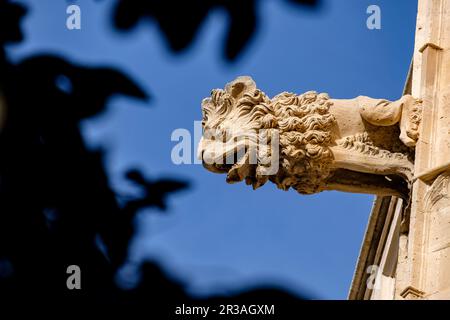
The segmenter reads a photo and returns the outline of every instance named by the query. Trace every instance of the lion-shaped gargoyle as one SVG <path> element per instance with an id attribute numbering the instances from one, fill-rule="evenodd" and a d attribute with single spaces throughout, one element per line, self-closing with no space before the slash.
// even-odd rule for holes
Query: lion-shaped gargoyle
<path id="1" fill-rule="evenodd" d="M 406 197 L 413 174 L 414 149 L 418 136 L 422 105 L 420 101 L 407 94 L 394 102 L 362 96 L 352 99 L 330 99 L 326 93 L 308 92 L 300 95 L 284 92 L 271 99 L 258 89 L 251 77 L 240 77 L 225 86 L 225 90 L 214 89 L 210 97 L 202 101 L 203 121 L 203 135 L 198 150 L 204 166 L 212 172 L 227 173 L 227 182 L 232 183 L 244 180 L 256 189 L 270 180 L 283 190 L 294 189 L 303 194 L 312 194 L 327 190 L 334 190 L 382 195 L 393 195 Z"/>

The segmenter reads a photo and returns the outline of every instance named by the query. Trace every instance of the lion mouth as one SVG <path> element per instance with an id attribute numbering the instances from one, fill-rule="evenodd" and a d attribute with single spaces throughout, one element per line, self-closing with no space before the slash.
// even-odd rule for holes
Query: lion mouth
<path id="1" fill-rule="evenodd" d="M 252 172 L 254 168 L 254 165 L 249 164 L 249 154 L 247 151 L 242 158 L 237 161 L 229 170 L 226 179 L 227 183 L 235 183 L 240 182 L 245 179 L 254 176 L 254 172 Z"/>
<path id="2" fill-rule="evenodd" d="M 206 148 L 201 151 L 200 156 L 202 160 L 203 166 L 208 170 L 215 173 L 232 173 L 236 170 L 240 171 L 239 176 L 242 174 L 240 167 L 244 164 L 248 162 L 249 157 L 249 153 L 247 147 L 245 143 L 241 142 L 237 144 L 225 144 L 224 146 L 220 146 L 221 151 L 219 155 L 216 155 L 215 152 L 207 152 Z M 234 181 L 235 177 L 233 179 L 229 181 Z"/>
<path id="3" fill-rule="evenodd" d="M 257 163 L 254 163 L 250 160 L 258 158 L 252 153 L 252 149 L 250 149 L 244 144 L 240 144 L 231 148 L 216 158 L 212 158 L 205 162 L 205 150 L 201 150 L 201 156 L 203 160 L 203 166 L 211 172 L 220 174 L 227 173 L 226 182 L 231 184 L 238 183 L 244 180 L 247 185 L 252 185 L 254 190 L 260 187 L 268 180 L 268 177 L 260 178 L 257 177 Z M 230 163 L 226 163 L 226 159 L 231 159 L 233 154 L 234 161 Z"/>

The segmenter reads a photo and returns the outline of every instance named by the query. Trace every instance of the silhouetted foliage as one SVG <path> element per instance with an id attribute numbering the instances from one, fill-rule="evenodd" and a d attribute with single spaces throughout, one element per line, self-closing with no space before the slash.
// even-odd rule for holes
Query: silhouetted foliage
<path id="1" fill-rule="evenodd" d="M 136 211 L 140 209 L 155 206 L 161 210 L 167 210 L 166 197 L 170 194 L 187 188 L 190 185 L 186 182 L 168 179 L 162 179 L 154 181 L 151 181 L 143 177 L 142 173 L 135 169 L 134 169 L 127 172 L 127 178 L 142 188 L 145 194 L 141 199 L 129 199 L 127 206 L 132 208 Z"/>
<path id="2" fill-rule="evenodd" d="M 168 43 L 171 49 L 176 52 L 186 49 L 193 41 L 198 32 L 200 27 L 211 11 L 215 9 L 221 9 L 225 10 L 229 18 L 229 25 L 225 40 L 224 54 L 227 60 L 235 60 L 244 49 L 254 35 L 257 29 L 259 21 L 257 10 L 257 5 L 261 0 L 192 0 L 188 1 L 184 0 L 149 0 L 145 1 L 123 0 L 119 0 L 115 13 L 115 26 L 122 30 L 126 30 L 130 29 L 138 23 L 141 19 L 148 18 L 155 20 Z M 314 7 L 319 3 L 319 0 L 286 0 L 289 2 Z"/>
<path id="3" fill-rule="evenodd" d="M 108 99 L 118 94 L 145 100 L 149 96 L 136 84 L 120 71 L 109 68 L 90 68 L 76 65 L 56 56 L 44 55 L 31 57 L 14 65 L 7 59 L 2 45 L 22 40 L 19 23 L 25 12 L 24 8 L 7 0 L 0 0 L 0 97 L 6 104 L 6 121 L 0 128 L 0 301 L 23 301 L 70 304 L 75 301 L 81 306 L 93 303 L 106 303 L 112 308 L 125 305 L 136 306 L 152 305 L 151 315 L 160 315 L 159 319 L 166 318 L 176 303 L 216 303 L 219 298 L 199 300 L 191 298 L 183 292 L 184 285 L 164 274 L 157 264 L 148 262 L 142 266 L 142 278 L 137 288 L 128 291 L 120 289 L 115 282 L 116 273 L 126 261 L 128 246 L 134 234 L 133 222 L 137 213 L 145 208 L 167 209 L 167 199 L 170 194 L 190 187 L 187 181 L 168 179 L 150 180 L 137 169 L 130 169 L 125 176 L 142 191 L 140 196 L 126 196 L 123 205 L 111 188 L 103 164 L 103 150 L 90 150 L 83 141 L 79 127 L 80 120 L 103 112 Z M 226 7 L 233 17 L 227 43 L 227 56 L 232 59 L 241 50 L 255 28 L 255 1 L 121 1 L 116 16 L 117 26 L 129 28 L 144 14 L 156 16 L 174 51 L 183 49 L 191 42 L 201 21 L 212 7 L 219 4 Z M 299 301 L 291 295 L 275 289 L 259 289 L 230 298 L 226 301 L 270 303 Z M 80 266 L 82 271 L 82 290 L 68 290 L 66 286 L 67 275 L 66 268 L 74 264 Z"/>

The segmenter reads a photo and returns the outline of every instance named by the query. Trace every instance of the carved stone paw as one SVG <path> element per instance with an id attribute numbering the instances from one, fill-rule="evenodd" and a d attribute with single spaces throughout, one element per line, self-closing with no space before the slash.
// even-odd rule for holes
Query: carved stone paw
<path id="1" fill-rule="evenodd" d="M 407 131 L 402 131 L 399 137 L 402 142 L 408 147 L 413 148 L 411 147 L 415 147 L 417 140 L 411 139 Z"/>
<path id="2" fill-rule="evenodd" d="M 402 117 L 401 126 L 401 130 L 400 139 L 406 146 L 410 147 L 414 147 L 419 137 L 419 126 L 421 121 L 422 109 L 422 100 L 414 98 L 410 95 L 406 95 L 402 97 L 403 103 Z"/>
<path id="3" fill-rule="evenodd" d="M 411 125 L 407 133 L 410 138 L 416 140 L 417 142 L 419 135 L 419 126 L 421 121 L 422 115 L 423 101 L 420 99 L 415 99 L 409 118 Z"/>

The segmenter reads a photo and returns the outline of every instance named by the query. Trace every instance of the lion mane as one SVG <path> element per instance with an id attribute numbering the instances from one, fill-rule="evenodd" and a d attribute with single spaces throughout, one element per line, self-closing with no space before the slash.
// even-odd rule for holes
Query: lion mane
<path id="1" fill-rule="evenodd" d="M 264 165 L 259 162 L 253 176 L 246 177 L 246 183 L 260 186 L 268 180 L 274 182 L 280 189 L 287 190 L 292 188 L 303 194 L 310 194 L 322 191 L 326 180 L 331 174 L 330 166 L 333 157 L 330 147 L 332 140 L 331 130 L 335 122 L 335 118 L 329 111 L 331 103 L 327 94 L 310 91 L 300 95 L 284 92 L 270 99 L 251 82 L 246 78 L 228 85 L 225 90 L 217 89 L 212 91 L 211 97 L 203 100 L 203 126 L 209 128 L 219 128 L 237 124 L 241 130 L 258 130 L 262 129 L 277 130 L 279 134 L 279 153 L 280 167 L 276 174 L 267 177 L 262 174 Z"/>
<path id="2" fill-rule="evenodd" d="M 292 93 L 282 93 L 273 98 L 272 105 L 280 133 L 280 153 L 281 165 L 278 173 L 274 180 L 278 187 L 285 190 L 291 187 L 304 194 L 309 194 L 319 192 L 330 174 L 330 165 L 333 159 L 332 153 L 329 147 L 332 141 L 331 129 L 335 122 L 334 116 L 329 113 L 330 102 L 327 94 L 310 91 L 300 95 L 296 95 Z"/>

